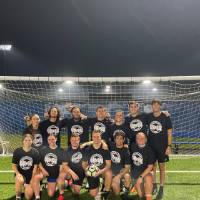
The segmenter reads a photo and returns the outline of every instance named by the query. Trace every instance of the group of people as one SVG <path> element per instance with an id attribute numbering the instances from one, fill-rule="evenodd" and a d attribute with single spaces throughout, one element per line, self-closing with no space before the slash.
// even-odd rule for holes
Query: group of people
<path id="1" fill-rule="evenodd" d="M 86 178 L 89 185 L 89 194 L 96 199 L 100 199 L 100 194 L 103 199 L 107 199 L 111 190 L 116 195 L 121 194 L 123 184 L 122 198 L 128 199 L 128 195 L 129 191 L 135 189 L 139 198 L 148 200 L 152 200 L 152 194 L 156 194 L 156 200 L 162 199 L 165 179 L 165 164 L 169 159 L 169 154 L 171 153 L 172 135 L 172 124 L 168 113 L 161 111 L 161 101 L 154 99 L 152 102 L 152 113 L 147 114 L 139 112 L 139 106 L 138 102 L 134 101 L 129 102 L 129 113 L 126 117 L 121 109 L 115 112 L 114 119 L 110 119 L 105 107 L 99 105 L 96 110 L 96 117 L 90 117 L 82 114 L 79 107 L 74 106 L 70 109 L 71 117 L 60 120 L 60 112 L 58 108 L 53 106 L 49 110 L 47 119 L 40 122 L 40 118 L 37 114 L 33 114 L 30 119 L 30 124 L 24 131 L 22 139 L 22 147 L 18 148 L 14 151 L 12 161 L 15 178 L 16 200 L 20 200 L 22 188 L 24 187 L 25 199 L 31 199 L 34 195 L 36 200 L 41 200 L 40 184 L 44 178 L 47 178 L 47 191 L 50 198 L 54 199 L 56 189 L 59 190 L 58 200 L 64 200 L 64 185 L 68 182 L 74 195 L 78 198 L 85 178 Z M 64 150 L 60 148 L 61 140 L 60 133 L 62 129 L 66 129 L 68 138 L 68 148 Z M 87 176 L 87 170 L 90 165 L 95 165 L 98 169 L 94 176 Z M 156 166 L 158 162 L 160 173 L 160 186 L 157 191 L 156 176 Z M 103 187 L 101 193 L 99 192 L 100 180 L 100 176 L 103 180 Z"/>

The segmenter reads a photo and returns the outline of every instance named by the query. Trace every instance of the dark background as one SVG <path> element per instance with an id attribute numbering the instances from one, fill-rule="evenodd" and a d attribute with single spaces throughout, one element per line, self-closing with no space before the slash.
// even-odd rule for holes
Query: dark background
<path id="1" fill-rule="evenodd" d="M 152 76 L 185 75 L 199 75 L 200 69 L 200 0 L 38 0 L 0 0 L 0 43 L 11 43 L 14 47 L 11 52 L 0 53 L 0 75 L 60 76 Z"/>

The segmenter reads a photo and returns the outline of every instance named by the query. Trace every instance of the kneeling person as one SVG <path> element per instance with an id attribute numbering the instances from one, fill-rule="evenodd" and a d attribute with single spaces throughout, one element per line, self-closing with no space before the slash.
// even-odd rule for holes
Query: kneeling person
<path id="1" fill-rule="evenodd" d="M 146 143 L 147 139 L 145 134 L 143 132 L 139 132 L 136 136 L 136 144 L 132 144 L 130 149 L 131 157 L 131 175 L 134 182 L 136 182 L 135 186 L 139 196 L 140 197 L 146 196 L 146 200 L 151 200 L 152 198 L 151 193 L 152 195 L 153 179 L 152 173 L 153 167 L 153 165 L 155 161 L 155 157 L 152 150 Z"/>
<path id="2" fill-rule="evenodd" d="M 109 146 L 111 157 L 111 168 L 113 176 L 112 183 L 112 187 L 113 191 L 115 194 L 119 194 L 121 189 L 120 187 L 121 181 L 123 178 L 124 180 L 124 185 L 126 189 L 126 191 L 128 191 L 130 187 L 130 177 L 129 173 L 130 167 L 130 154 L 128 148 L 124 146 L 125 137 L 124 132 L 119 130 L 115 133 L 114 138 L 115 143 L 110 143 Z"/>
<path id="3" fill-rule="evenodd" d="M 34 193 L 32 183 L 33 183 L 32 179 L 35 173 L 36 173 L 37 167 L 39 163 L 39 154 L 37 150 L 31 147 L 33 141 L 33 137 L 29 134 L 24 134 L 22 140 L 22 147 L 16 149 L 13 154 L 12 163 L 12 168 L 15 174 L 15 186 L 16 196 L 16 200 L 21 200 L 21 191 L 24 186 L 25 192 L 24 191 L 26 200 L 27 199 L 31 199 Z"/>
<path id="4" fill-rule="evenodd" d="M 89 185 L 90 195 L 93 197 L 97 197 L 99 190 L 99 176 L 101 175 L 105 178 L 105 182 L 104 195 L 103 194 L 104 199 L 107 199 L 110 190 L 112 178 L 112 172 L 110 169 L 111 163 L 110 154 L 108 150 L 103 149 L 102 144 L 101 138 L 101 134 L 98 130 L 94 130 L 92 133 L 92 141 L 93 141 L 92 145 L 87 148 L 84 153 L 83 161 L 82 165 L 87 175 L 87 167 L 93 165 L 99 168 L 99 170 L 95 175 L 94 177 L 87 177 Z"/>

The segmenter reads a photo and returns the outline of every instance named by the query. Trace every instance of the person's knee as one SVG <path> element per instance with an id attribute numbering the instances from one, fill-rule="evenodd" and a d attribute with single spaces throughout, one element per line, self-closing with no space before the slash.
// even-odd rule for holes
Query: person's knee
<path id="1" fill-rule="evenodd" d="M 29 187 L 25 189 L 25 197 L 27 200 L 32 199 L 33 193 L 33 192 L 32 188 L 28 186 Z"/>
<path id="2" fill-rule="evenodd" d="M 97 196 L 98 192 L 98 189 L 92 189 L 94 190 L 90 190 L 90 196 L 94 197 L 93 198 Z"/>
<path id="3" fill-rule="evenodd" d="M 52 190 L 48 190 L 48 195 L 49 197 L 53 197 L 55 192 Z"/>
<path id="4" fill-rule="evenodd" d="M 81 188 L 78 186 L 74 186 L 73 190 L 74 189 L 73 193 L 74 192 L 76 194 L 80 194 L 80 192 Z"/>
<path id="5" fill-rule="evenodd" d="M 112 180 L 112 171 L 110 169 L 106 171 L 104 175 L 105 176 L 105 180 Z"/>

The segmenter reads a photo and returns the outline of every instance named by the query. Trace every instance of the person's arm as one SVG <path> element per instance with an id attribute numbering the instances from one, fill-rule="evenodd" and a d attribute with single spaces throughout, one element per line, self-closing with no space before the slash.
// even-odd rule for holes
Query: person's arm
<path id="1" fill-rule="evenodd" d="M 63 170 L 66 171 L 64 172 L 68 174 L 69 173 L 72 177 L 73 180 L 78 180 L 79 178 L 77 174 L 69 167 L 67 162 L 65 162 L 62 164 Z"/>
<path id="2" fill-rule="evenodd" d="M 93 141 L 90 141 L 86 142 L 80 145 L 81 150 L 82 149 L 86 147 L 87 146 L 91 146 L 93 143 Z"/>
<path id="3" fill-rule="evenodd" d="M 139 185 L 143 182 L 143 178 L 153 170 L 153 164 L 149 165 L 148 166 L 140 175 L 137 180 L 136 184 Z"/>
<path id="4" fill-rule="evenodd" d="M 121 177 L 120 178 L 124 176 L 125 174 L 129 172 L 130 169 L 130 165 L 125 165 L 125 166 L 121 171 L 120 169 L 120 173 L 117 175 Z"/>
<path id="5" fill-rule="evenodd" d="M 168 144 L 165 154 L 167 155 L 171 154 L 171 150 L 172 140 L 172 129 L 168 129 L 167 131 L 168 137 Z"/>
<path id="6" fill-rule="evenodd" d="M 42 173 L 45 177 L 49 176 L 49 174 L 44 168 L 40 162 L 39 167 L 42 172 Z"/>
<path id="7" fill-rule="evenodd" d="M 12 165 L 12 169 L 16 175 L 20 174 L 21 175 L 17 168 L 17 165 L 13 163 Z"/>
<path id="8" fill-rule="evenodd" d="M 110 170 L 111 164 L 111 160 L 106 160 L 106 162 L 105 160 L 106 164 L 104 168 L 99 170 L 95 175 L 95 177 L 97 177 L 102 174 L 105 173 L 109 168 Z"/>

